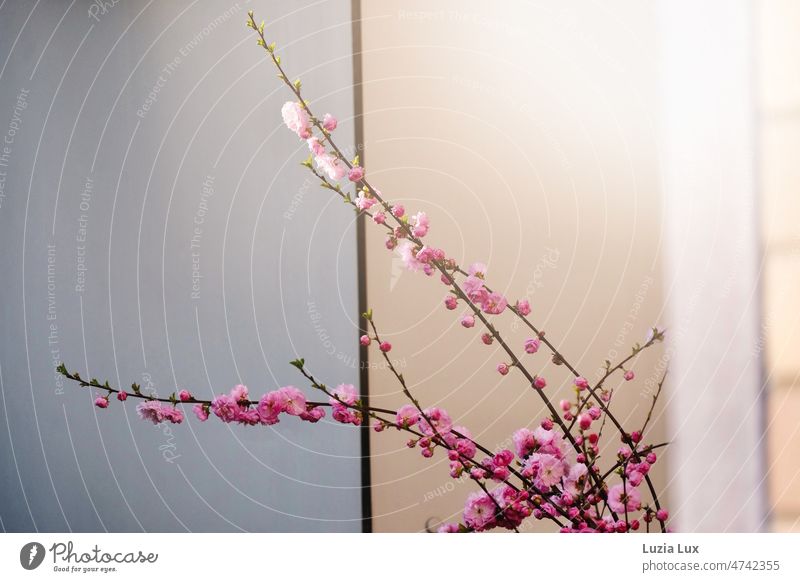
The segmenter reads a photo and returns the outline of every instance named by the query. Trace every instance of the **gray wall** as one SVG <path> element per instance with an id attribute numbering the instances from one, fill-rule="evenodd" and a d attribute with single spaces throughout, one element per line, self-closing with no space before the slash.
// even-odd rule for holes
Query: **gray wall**
<path id="1" fill-rule="evenodd" d="M 138 420 L 133 402 L 100 411 L 92 406 L 92 393 L 63 383 L 53 372 L 56 362 L 116 384 L 151 384 L 164 396 L 183 386 L 206 398 L 243 382 L 257 394 L 291 382 L 308 389 L 287 362 L 301 354 L 327 383 L 357 382 L 355 233 L 352 213 L 315 187 L 297 162 L 305 157 L 304 146 L 280 125 L 280 106 L 288 97 L 244 22 L 250 6 L 268 22 L 267 29 L 291 73 L 301 77 L 318 110 L 339 113 L 341 142 L 353 143 L 350 2 L 211 2 L 122 0 L 102 10 L 88 1 L 6 1 L 0 7 L 0 139 L 10 139 L 0 164 L 0 318 L 0 518 L 6 531 L 306 531 L 360 531 L 361 480 L 358 431 L 326 421 L 314 426 L 291 419 L 269 428 L 230 427 L 214 421 L 159 428 Z M 203 219 L 193 249 L 194 219 Z M 157 98 L 144 109 L 153 88 Z"/>

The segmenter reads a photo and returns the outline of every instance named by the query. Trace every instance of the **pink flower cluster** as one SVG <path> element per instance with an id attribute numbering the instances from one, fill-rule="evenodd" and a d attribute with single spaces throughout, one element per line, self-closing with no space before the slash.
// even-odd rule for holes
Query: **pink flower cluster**
<path id="1" fill-rule="evenodd" d="M 486 266 L 480 263 L 474 263 L 469 268 L 468 275 L 464 280 L 462 284 L 462 289 L 470 300 L 481 307 L 482 311 L 488 314 L 496 315 L 501 313 L 508 307 L 508 302 L 504 296 L 496 292 L 490 292 L 486 289 L 484 281 L 486 270 Z"/>
<path id="2" fill-rule="evenodd" d="M 273 425 L 279 422 L 281 414 L 287 414 L 311 422 L 316 422 L 325 416 L 325 411 L 321 407 L 308 405 L 304 393 L 298 388 L 289 385 L 264 394 L 257 403 L 250 402 L 248 388 L 243 385 L 237 385 L 227 394 L 216 396 L 209 406 L 202 404 L 195 405 L 194 412 L 199 420 L 204 421 L 209 418 L 209 411 L 226 423 L 237 423 L 247 425 Z"/>
<path id="3" fill-rule="evenodd" d="M 167 421 L 175 424 L 179 424 L 185 419 L 182 411 L 176 408 L 154 400 L 149 400 L 137 405 L 137 412 L 142 420 L 150 420 L 154 424 L 158 424 Z"/>
<path id="4" fill-rule="evenodd" d="M 346 424 L 360 425 L 363 419 L 360 411 L 351 407 L 358 405 L 358 393 L 355 387 L 350 384 L 341 384 L 333 391 L 333 395 L 329 399 L 332 409 L 332 417 L 337 421 Z"/>

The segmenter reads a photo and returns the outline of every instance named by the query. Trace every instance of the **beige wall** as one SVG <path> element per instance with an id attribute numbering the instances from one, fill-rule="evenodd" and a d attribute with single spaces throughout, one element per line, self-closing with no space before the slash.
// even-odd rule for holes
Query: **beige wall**
<path id="1" fill-rule="evenodd" d="M 761 125 L 761 189 L 763 193 L 762 225 L 765 254 L 765 317 L 762 342 L 766 343 L 766 368 L 770 390 L 767 422 L 769 426 L 769 480 L 774 529 L 778 531 L 800 531 L 800 466 L 797 452 L 800 447 L 800 335 L 800 170 L 797 159 L 800 145 L 800 5 L 790 0 L 769 0 L 758 3 L 758 61 L 760 74 L 758 82 L 759 118 Z"/>
<path id="2" fill-rule="evenodd" d="M 362 2 L 363 63 L 366 163 L 371 180 L 390 198 L 428 212 L 433 223 L 429 239 L 465 264 L 478 259 L 489 263 L 489 283 L 514 298 L 529 295 L 534 319 L 586 377 L 594 379 L 604 359 L 626 355 L 634 342 L 641 341 L 650 326 L 663 322 L 659 247 L 661 243 L 659 163 L 653 119 L 657 81 L 655 74 L 655 19 L 651 7 L 632 0 L 599 4 L 512 2 L 499 13 L 484 2 L 424 2 Z M 502 353 L 479 343 L 479 331 L 460 328 L 455 314 L 443 308 L 444 287 L 435 280 L 403 271 L 396 259 L 384 250 L 379 231 L 368 224 L 368 300 L 412 387 L 425 405 L 442 404 L 484 444 L 492 449 L 504 442 L 517 427 L 537 422 L 544 412 L 540 401 L 516 373 L 502 378 L 493 370 Z M 405 448 L 403 435 L 393 432 L 372 435 L 375 531 L 421 530 L 429 519 L 456 519 L 472 483 L 453 483 L 441 452 L 430 461 Z M 662 348 L 658 347 L 635 366 L 637 381 L 622 386 L 615 404 L 622 417 L 643 420 Z M 554 400 L 567 395 L 569 375 L 541 353 L 526 357 L 532 370 L 547 377 Z M 390 374 L 371 371 L 370 388 L 374 405 L 396 406 L 404 402 Z M 518 347 L 528 335 L 507 314 L 499 319 L 506 336 Z M 664 464 L 654 471 L 659 489 L 666 484 Z M 649 437 L 658 442 L 664 438 L 659 423 Z"/>

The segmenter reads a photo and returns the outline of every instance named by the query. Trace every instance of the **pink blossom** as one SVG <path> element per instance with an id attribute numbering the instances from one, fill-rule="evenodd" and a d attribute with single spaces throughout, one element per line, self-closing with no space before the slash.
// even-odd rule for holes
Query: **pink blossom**
<path id="1" fill-rule="evenodd" d="M 536 475 L 537 483 L 544 489 L 548 489 L 553 486 L 559 484 L 565 473 L 565 463 L 556 456 L 548 454 L 533 454 L 530 459 L 537 459 L 538 465 L 538 471 Z"/>
<path id="2" fill-rule="evenodd" d="M 236 399 L 230 395 L 221 395 L 216 397 L 212 400 L 211 407 L 212 412 L 224 422 L 228 423 L 234 421 L 237 417 L 241 409 Z"/>
<path id="3" fill-rule="evenodd" d="M 322 124 L 324 129 L 328 131 L 333 131 L 337 128 L 338 124 L 338 120 L 332 115 L 328 113 L 326 113 L 323 118 L 323 122 Z"/>
<path id="4" fill-rule="evenodd" d="M 254 426 L 260 423 L 261 419 L 259 414 L 257 410 L 248 408 L 246 409 L 244 408 L 240 410 L 237 416 L 236 421 L 241 424 L 250 426 Z"/>
<path id="5" fill-rule="evenodd" d="M 627 370 L 624 375 L 624 379 L 627 381 L 633 380 L 635 376 L 634 372 L 631 370 Z"/>
<path id="6" fill-rule="evenodd" d="M 534 436 L 538 445 L 538 452 L 547 454 L 551 454 L 560 458 L 564 458 L 564 441 L 562 436 L 552 429 L 552 420 L 546 419 L 551 427 L 549 430 L 543 426 L 537 427 L 534 431 Z"/>
<path id="7" fill-rule="evenodd" d="M 524 345 L 525 352 L 529 354 L 533 354 L 537 352 L 540 346 L 540 340 L 537 338 L 530 338 L 525 340 Z"/>
<path id="8" fill-rule="evenodd" d="M 249 392 L 247 387 L 241 384 L 233 387 L 230 393 L 230 395 L 236 403 L 241 403 L 249 399 Z"/>
<path id="9" fill-rule="evenodd" d="M 659 509 L 656 513 L 656 518 L 660 521 L 666 521 L 669 517 L 669 512 L 665 509 Z"/>
<path id="10" fill-rule="evenodd" d="M 583 377 L 578 376 L 575 380 L 574 383 L 581 391 L 586 389 L 590 386 L 589 385 L 588 381 Z"/>
<path id="11" fill-rule="evenodd" d="M 476 262 L 470 265 L 468 269 L 468 275 L 483 279 L 485 276 L 487 271 L 487 267 L 484 263 Z"/>
<path id="12" fill-rule="evenodd" d="M 373 221 L 377 224 L 381 225 L 385 224 L 386 218 L 386 216 L 384 212 L 376 212 L 373 216 Z"/>
<path id="13" fill-rule="evenodd" d="M 634 487 L 638 487 L 642 482 L 644 478 L 644 474 L 638 471 L 632 471 L 628 476 L 628 482 L 630 486 Z"/>
<path id="14" fill-rule="evenodd" d="M 390 236 L 386 239 L 385 243 L 385 247 L 390 251 L 397 247 L 397 241 L 395 237 Z"/>
<path id="15" fill-rule="evenodd" d="M 205 405 L 201 404 L 195 404 L 192 409 L 197 418 L 201 421 L 206 421 L 209 417 L 209 413 L 208 409 Z"/>
<path id="16" fill-rule="evenodd" d="M 306 409 L 306 399 L 304 393 L 294 386 L 287 386 L 279 389 L 279 393 L 283 401 L 282 407 L 283 411 L 290 415 L 297 416 L 301 415 Z"/>
<path id="17" fill-rule="evenodd" d="M 359 166 L 353 166 L 348 173 L 348 179 L 352 182 L 358 182 L 362 180 L 364 176 L 364 169 Z"/>
<path id="18" fill-rule="evenodd" d="M 425 212 L 419 212 L 411 218 L 411 222 L 413 226 L 412 228 L 412 232 L 416 237 L 421 238 L 427 235 L 429 228 L 429 220 Z"/>
<path id="19" fill-rule="evenodd" d="M 423 410 L 423 416 L 419 421 L 420 432 L 428 436 L 432 436 L 436 433 L 443 435 L 450 432 L 452 428 L 452 421 L 448 413 L 442 409 L 437 407 L 434 407 Z M 430 420 L 432 424 L 429 424 L 426 418 Z"/>
<path id="20" fill-rule="evenodd" d="M 462 288 L 471 301 L 481 303 L 489 296 L 484 286 L 483 280 L 474 275 L 470 275 L 462 282 Z"/>
<path id="21" fill-rule="evenodd" d="M 491 292 L 484 299 L 481 306 L 485 313 L 494 314 L 499 314 L 503 312 L 507 306 L 507 300 L 500 294 L 496 292 Z"/>
<path id="22" fill-rule="evenodd" d="M 467 525 L 478 531 L 485 529 L 493 523 L 495 519 L 495 513 L 496 507 L 494 502 L 486 493 L 480 492 L 473 492 L 467 497 L 464 513 L 464 520 Z"/>
<path id="23" fill-rule="evenodd" d="M 589 414 L 585 413 L 581 413 L 577 418 L 579 425 L 582 430 L 588 430 L 592 423 L 593 419 Z"/>
<path id="24" fill-rule="evenodd" d="M 520 315 L 525 316 L 529 315 L 532 312 L 528 300 L 517 300 L 516 307 L 517 311 Z"/>
<path id="25" fill-rule="evenodd" d="M 513 434 L 512 439 L 515 447 L 516 453 L 519 458 L 524 458 L 533 452 L 536 442 L 533 431 L 527 428 L 521 428 Z"/>
<path id="26" fill-rule="evenodd" d="M 437 528 L 437 533 L 456 533 L 460 530 L 458 524 L 454 523 L 445 523 L 441 525 Z"/>
<path id="27" fill-rule="evenodd" d="M 325 410 L 318 406 L 313 407 L 303 411 L 299 416 L 303 420 L 315 423 L 317 422 L 325 416 Z"/>
<path id="28" fill-rule="evenodd" d="M 418 410 L 411 404 L 406 404 L 398 409 L 396 415 L 396 421 L 397 425 L 404 428 L 408 428 L 416 425 L 420 418 Z"/>
<path id="29" fill-rule="evenodd" d="M 360 344 L 365 347 L 370 345 L 371 341 L 371 338 L 367 335 L 365 334 L 360 337 Z"/>
<path id="30" fill-rule="evenodd" d="M 267 425 L 272 425 L 278 423 L 280 413 L 284 411 L 285 401 L 285 396 L 278 391 L 272 391 L 262 396 L 256 407 L 257 414 L 261 423 Z M 213 411 L 213 402 L 212 409 Z"/>
<path id="31" fill-rule="evenodd" d="M 475 323 L 475 318 L 471 315 L 468 314 L 461 317 L 461 325 L 466 328 L 470 328 L 474 327 Z"/>
<path id="32" fill-rule="evenodd" d="M 540 390 L 546 387 L 546 379 L 540 376 L 536 376 L 534 379 L 533 383 L 533 387 Z"/>
<path id="33" fill-rule="evenodd" d="M 329 400 L 332 410 L 332 417 L 338 422 L 349 424 L 360 425 L 362 419 L 360 411 L 350 408 L 356 404 L 358 398 L 358 394 L 354 386 L 349 384 L 341 384 L 333 391 L 333 395 Z"/>
<path id="34" fill-rule="evenodd" d="M 360 210 L 366 210 L 372 207 L 376 202 L 376 200 L 368 195 L 364 190 L 360 190 L 355 202 L 356 207 Z"/>
<path id="35" fill-rule="evenodd" d="M 107 397 L 102 396 L 98 396 L 94 401 L 94 403 L 96 407 L 104 409 L 108 407 L 109 403 Z"/>
<path id="36" fill-rule="evenodd" d="M 423 246 L 416 254 L 416 259 L 421 262 L 428 264 L 435 259 L 435 249 L 427 246 Z"/>
<path id="37" fill-rule="evenodd" d="M 400 257 L 405 267 L 409 270 L 413 272 L 420 270 L 423 266 L 421 262 L 417 260 L 416 256 L 414 243 L 406 239 L 401 241 L 397 246 L 396 250 Z"/>
<path id="38" fill-rule="evenodd" d="M 355 387 L 350 384 L 339 384 L 333 392 L 333 393 L 342 403 L 349 405 L 354 405 L 358 398 L 358 393 Z M 331 398 L 331 404 L 339 403 L 335 399 Z"/>
<path id="39" fill-rule="evenodd" d="M 123 401 L 127 400 L 128 396 L 127 392 L 123 391 L 121 391 L 117 393 L 117 396 L 116 396 L 119 401 Z"/>
<path id="40" fill-rule="evenodd" d="M 576 463 L 570 467 L 568 474 L 564 481 L 564 490 L 569 493 L 576 496 L 582 494 L 585 488 L 587 481 L 588 469 L 586 465 L 582 463 Z"/>
<path id="41" fill-rule="evenodd" d="M 183 413 L 179 410 L 167 406 L 163 406 L 160 402 L 154 400 L 150 400 L 137 405 L 137 411 L 140 417 L 144 420 L 149 420 L 156 424 L 160 423 L 166 420 L 176 424 L 183 422 Z"/>
<path id="42" fill-rule="evenodd" d="M 486 345 L 490 345 L 492 344 L 494 340 L 492 335 L 491 334 L 487 332 L 488 333 L 483 333 L 481 337 L 482 342 Z"/>
<path id="43" fill-rule="evenodd" d="M 570 401 L 566 399 L 562 399 L 559 403 L 561 410 L 565 412 L 570 410 L 572 406 L 572 405 Z"/>
<path id="44" fill-rule="evenodd" d="M 405 209 L 403 205 L 401 204 L 397 204 L 392 207 L 392 213 L 395 217 L 400 218 L 404 216 L 405 214 Z"/>
<path id="45" fill-rule="evenodd" d="M 162 409 L 162 413 L 164 420 L 167 420 L 174 424 L 180 424 L 184 420 L 184 416 L 182 411 L 176 408 L 172 408 L 165 405 Z"/>
<path id="46" fill-rule="evenodd" d="M 637 488 L 630 486 L 624 487 L 623 484 L 618 484 L 611 487 L 608 492 L 608 504 L 611 510 L 617 513 L 622 513 L 626 511 L 637 511 L 641 506 L 641 495 Z"/>
<path id="47" fill-rule="evenodd" d="M 457 308 L 457 301 L 456 297 L 452 295 L 449 295 L 445 298 L 444 303 L 445 305 L 448 310 L 453 310 Z"/>
<path id="48" fill-rule="evenodd" d="M 388 341 L 384 341 L 379 344 L 379 349 L 384 353 L 388 352 L 392 349 L 392 345 Z"/>
<path id="49" fill-rule="evenodd" d="M 286 102 L 283 106 L 281 111 L 284 122 L 289 129 L 301 137 L 310 137 L 310 120 L 308 115 L 304 108 L 297 102 Z"/>
<path id="50" fill-rule="evenodd" d="M 178 399 L 182 402 L 187 402 L 193 399 L 193 397 L 189 391 L 184 389 L 178 392 Z"/>
<path id="51" fill-rule="evenodd" d="M 505 363 L 499 363 L 496 368 L 499 373 L 504 376 L 508 374 L 509 370 L 509 366 Z"/>
<path id="52" fill-rule="evenodd" d="M 310 150 L 315 157 L 323 155 L 325 152 L 325 148 L 324 146 L 318 137 L 312 137 L 308 139 L 307 138 L 306 142 Z"/>
<path id="53" fill-rule="evenodd" d="M 327 175 L 329 179 L 338 181 L 342 179 L 346 172 L 346 166 L 333 154 L 326 153 L 315 157 L 315 161 L 318 167 Z"/>

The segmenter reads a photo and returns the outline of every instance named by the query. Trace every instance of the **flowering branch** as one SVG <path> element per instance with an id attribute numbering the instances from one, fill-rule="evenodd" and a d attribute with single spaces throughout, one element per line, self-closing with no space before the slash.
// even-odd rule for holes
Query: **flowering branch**
<path id="1" fill-rule="evenodd" d="M 215 416 L 223 422 L 247 425 L 274 425 L 286 414 L 314 423 L 325 417 L 325 408 L 330 408 L 333 421 L 360 426 L 370 418 L 377 433 L 391 427 L 410 434 L 409 448 L 419 447 L 424 458 L 432 458 L 437 447 L 446 450 L 453 479 L 466 474 L 481 490 L 468 495 L 461 524 L 444 524 L 439 531 L 485 531 L 499 526 L 516 532 L 527 517 L 551 520 L 563 531 L 623 532 L 639 530 L 640 523 L 636 516 L 640 510 L 648 529 L 655 518 L 665 532 L 668 514 L 661 506 L 648 472 L 657 459 L 654 451 L 665 444 L 647 445 L 641 443 L 666 376 L 662 378 L 641 430 L 628 433 L 610 410 L 611 392 L 602 386 L 613 373 L 623 371 L 625 380 L 634 380 L 634 371 L 624 368 L 643 350 L 663 339 L 663 332 L 655 328 L 644 345 L 636 345 L 629 356 L 614 365 L 607 361 L 604 375 L 592 386 L 528 317 L 532 309 L 526 299 L 513 304 L 486 284 L 486 267 L 478 262 L 464 269 L 446 253 L 423 242 L 431 225 L 424 211 L 409 217 L 401 204 L 392 204 L 369 182 L 358 156 L 349 161 L 332 136 L 339 122 L 330 113 L 317 118 L 302 95 L 301 80 L 290 81 L 273 43 L 267 43 L 263 22 L 258 26 L 251 10 L 247 22 L 296 100 L 285 103 L 281 112 L 286 126 L 306 142 L 312 154 L 302 163 L 320 180 L 320 184 L 386 231 L 385 248 L 398 252 L 407 268 L 431 276 L 437 273 L 448 291 L 443 304 L 452 311 L 462 302 L 468 310 L 461 316 L 461 325 L 469 330 L 478 320 L 486 331 L 480 337 L 486 346 L 497 341 L 510 360 L 497 364 L 497 372 L 506 376 L 512 367 L 519 370 L 530 388 L 536 390 L 549 413 L 535 429 L 522 428 L 513 433 L 514 450 L 493 451 L 476 442 L 465 427 L 455 426 L 448 412 L 438 407 L 425 408 L 412 393 L 404 377 L 387 355 L 393 346 L 380 338 L 370 310 L 363 316 L 369 327 L 360 340 L 364 347 L 374 342 L 409 403 L 396 410 L 366 406 L 352 384 L 341 384 L 331 389 L 309 373 L 302 358 L 291 362 L 315 390 L 322 391 L 328 401 L 309 401 L 302 390 L 286 385 L 253 401 L 246 386 L 237 385 L 229 392 L 204 401 L 185 390 L 176 391 L 167 398 L 142 393 L 138 384 L 132 384 L 130 393 L 68 371 L 63 364 L 57 370 L 70 380 L 97 391 L 94 405 L 106 409 L 113 394 L 121 402 L 131 397 L 142 401 L 136 408 L 142 418 L 155 422 L 181 423 L 185 418 L 178 405 L 189 404 L 200 422 Z M 565 366 L 574 377 L 575 403 L 562 399 L 559 411 L 546 391 L 546 378 L 531 372 L 522 358 L 537 352 L 542 344 L 551 351 L 553 364 Z M 491 318 L 508 310 L 535 334 L 525 341 L 519 354 L 501 334 Z M 599 464 L 599 442 L 607 420 L 617 429 L 623 444 L 612 467 L 602 473 Z M 642 502 L 639 486 L 645 482 L 655 510 Z M 346 177 L 354 189 L 352 196 L 339 182 Z M 617 474 L 621 482 L 610 486 L 607 479 Z M 474 459 L 479 451 L 487 456 L 481 460 Z M 601 419 L 599 431 L 591 427 Z"/>

